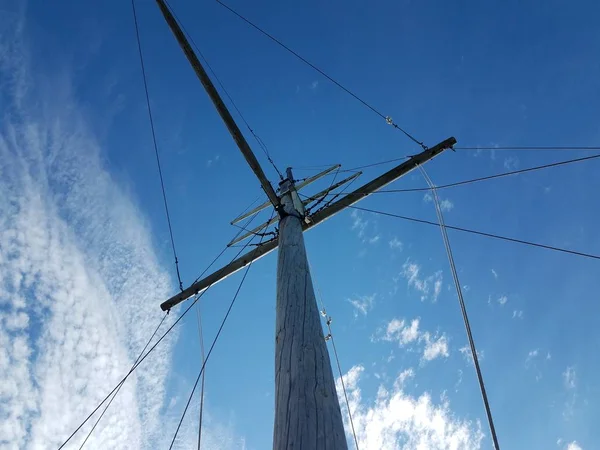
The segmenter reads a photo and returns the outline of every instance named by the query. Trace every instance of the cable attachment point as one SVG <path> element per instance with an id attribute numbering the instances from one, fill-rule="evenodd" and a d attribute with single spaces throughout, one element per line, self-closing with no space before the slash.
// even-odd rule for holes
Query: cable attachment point
<path id="1" fill-rule="evenodd" d="M 331 338 L 332 337 L 330 333 L 326 336 L 325 337 L 325 341 L 329 341 Z"/>
<path id="2" fill-rule="evenodd" d="M 385 117 L 386 122 L 388 125 L 392 125 L 394 124 L 393 120 L 390 116 L 386 116 L 388 117 Z"/>

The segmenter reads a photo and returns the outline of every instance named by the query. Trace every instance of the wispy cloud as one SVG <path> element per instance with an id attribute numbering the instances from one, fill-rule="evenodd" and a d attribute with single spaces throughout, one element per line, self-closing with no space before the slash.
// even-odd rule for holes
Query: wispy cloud
<path id="1" fill-rule="evenodd" d="M 454 207 L 454 206 L 453 202 L 448 199 L 442 199 L 440 196 L 440 209 L 445 212 L 451 211 Z M 433 202 L 433 197 L 430 193 L 426 193 L 424 196 L 423 200 L 426 202 Z"/>
<path id="2" fill-rule="evenodd" d="M 408 260 L 403 265 L 401 275 L 407 280 L 408 286 L 413 288 L 421 294 L 421 300 L 423 301 L 429 298 L 432 302 L 436 302 L 441 292 L 442 284 L 442 272 L 438 271 L 433 274 L 426 277 L 421 277 L 421 266 Z"/>
<path id="3" fill-rule="evenodd" d="M 317 80 L 316 80 L 312 82 L 309 87 L 310 87 L 310 89 L 314 91 L 315 90 L 317 89 L 319 85 L 319 81 Z"/>
<path id="4" fill-rule="evenodd" d="M 369 239 L 368 241 L 370 244 L 374 244 L 378 242 L 379 242 L 381 236 L 378 234 Z"/>
<path id="5" fill-rule="evenodd" d="M 372 245 L 378 243 L 381 239 L 381 235 L 377 231 L 377 223 L 374 219 L 372 222 L 364 218 L 364 214 L 360 211 L 356 210 L 352 210 L 350 216 L 352 220 L 352 224 L 351 229 L 355 231 L 358 237 L 363 243 Z M 362 252 L 365 252 L 364 248 Z"/>
<path id="6" fill-rule="evenodd" d="M 495 279 L 498 279 L 498 275 L 495 269 L 493 269 L 492 267 L 491 272 Z"/>
<path id="7" fill-rule="evenodd" d="M 542 379 L 544 366 L 551 359 L 551 355 L 549 352 L 545 352 L 545 355 L 541 350 L 536 348 L 528 352 L 527 356 L 525 360 L 525 366 L 527 370 L 532 370 L 535 374 L 535 380 L 538 381 Z"/>
<path id="8" fill-rule="evenodd" d="M 438 335 L 432 336 L 430 332 L 419 330 L 420 318 L 412 319 L 409 323 L 402 319 L 393 318 L 385 327 L 378 330 L 373 338 L 374 341 L 381 340 L 379 341 L 397 342 L 401 348 L 410 344 L 417 343 L 422 345 L 422 354 L 421 363 L 430 361 L 439 357 L 449 357 L 448 340 L 445 335 Z"/>
<path id="9" fill-rule="evenodd" d="M 360 211 L 352 210 L 351 214 L 352 222 L 352 226 L 351 228 L 357 232 L 359 238 L 364 238 L 365 230 L 369 222 L 367 219 L 363 219 L 363 215 Z"/>
<path id="10" fill-rule="evenodd" d="M 576 373 L 574 367 L 570 366 L 566 368 L 565 372 L 563 372 L 563 379 L 565 388 L 571 390 L 576 388 Z"/>
<path id="11" fill-rule="evenodd" d="M 505 157 L 503 164 L 505 169 L 510 170 L 514 170 L 518 169 L 519 165 L 519 160 L 517 157 L 511 156 L 506 158 Z M 516 174 L 512 176 L 517 176 Z"/>
<path id="12" fill-rule="evenodd" d="M 509 298 L 505 295 L 503 295 L 499 297 L 497 301 L 501 306 L 503 306 L 507 303 L 508 299 Z"/>
<path id="13" fill-rule="evenodd" d="M 426 345 L 423 354 L 423 359 L 426 361 L 430 361 L 436 358 L 441 357 L 449 357 L 448 344 L 448 338 L 444 335 L 440 336 L 436 338 L 431 338 L 428 332 L 423 337 L 426 343 Z"/>
<path id="14" fill-rule="evenodd" d="M 474 365 L 472 353 L 471 349 L 469 345 L 466 345 L 460 348 L 459 347 L 459 351 L 463 356 L 463 358 L 469 363 Z M 484 351 L 482 350 L 476 350 L 477 357 L 479 361 L 483 360 L 484 358 Z"/>
<path id="15" fill-rule="evenodd" d="M 346 300 L 354 307 L 354 315 L 356 318 L 360 314 L 366 316 L 373 307 L 376 295 L 375 293 L 371 295 L 359 296 L 354 296 L 356 297 Z"/>
<path id="16" fill-rule="evenodd" d="M 403 243 L 396 237 L 393 237 L 388 243 L 388 244 L 390 248 L 395 250 L 402 251 L 403 247 Z"/>
<path id="17" fill-rule="evenodd" d="M 573 441 L 567 444 L 566 450 L 582 450 L 582 447 L 575 441 Z"/>
<path id="18" fill-rule="evenodd" d="M 577 401 L 578 397 L 578 393 L 577 384 L 578 384 L 576 372 L 574 366 L 568 366 L 562 374 L 563 382 L 565 388 L 567 393 L 567 397 L 565 401 L 562 414 L 565 419 L 568 420 L 572 418 L 574 414 Z"/>
<path id="19" fill-rule="evenodd" d="M 526 363 L 528 363 L 533 359 L 537 357 L 539 353 L 539 349 L 534 349 L 528 353 L 528 355 L 526 359 Z"/>
<path id="20" fill-rule="evenodd" d="M 375 399 L 371 402 L 364 401 L 359 383 L 365 370 L 363 366 L 359 365 L 351 368 L 349 372 L 343 375 L 344 381 L 349 398 L 349 402 L 360 448 L 384 450 L 405 450 L 418 448 L 444 450 L 463 448 L 467 449 L 479 449 L 484 436 L 479 422 L 474 423 L 457 418 L 450 408 L 449 402 L 443 399 L 438 405 L 426 391 L 416 398 L 404 392 L 403 387 L 407 379 L 414 375 L 411 369 L 401 372 L 391 387 L 380 385 Z M 340 402 L 348 439 L 352 436 L 345 402 Z M 341 383 L 339 377 L 336 382 L 337 390 L 341 393 Z"/>
<path id="21" fill-rule="evenodd" d="M 2 114 L 4 118 L 0 132 L 0 287 L 0 442 L 4 448 L 57 448 L 128 370 L 161 319 L 156 303 L 173 292 L 169 275 L 160 265 L 152 245 L 151 233 L 137 207 L 106 169 L 101 148 L 75 99 L 67 77 L 30 72 L 26 66 L 27 52 L 18 33 L 25 29 L 18 21 L 2 20 L 0 24 L 0 79 L 14 78 L 14 82 L 2 85 Z M 125 384 L 88 442 L 89 448 L 115 449 L 126 448 L 136 449 L 153 448 L 163 435 L 161 411 L 165 401 L 165 384 L 170 367 L 170 353 L 177 333 L 172 333 L 144 362 Z M 73 448 L 78 448 L 95 418 L 73 438 Z M 44 77 L 45 92 L 35 88 L 34 76 Z M 164 330 L 176 317 L 172 315 L 165 321 Z"/>
<path id="22" fill-rule="evenodd" d="M 220 160 L 220 155 L 218 154 L 212 158 L 207 160 L 206 164 L 207 168 L 210 168 Z"/>
<path id="23" fill-rule="evenodd" d="M 523 317 L 523 311 L 521 310 L 513 310 L 512 318 L 515 319 L 522 319 Z"/>

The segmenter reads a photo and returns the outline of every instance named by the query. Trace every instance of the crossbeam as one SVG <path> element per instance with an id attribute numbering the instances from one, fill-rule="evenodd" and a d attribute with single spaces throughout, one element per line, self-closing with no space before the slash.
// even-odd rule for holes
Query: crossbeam
<path id="1" fill-rule="evenodd" d="M 311 177 L 307 178 L 301 182 L 296 185 L 296 189 L 298 190 L 325 176 L 334 170 L 338 169 L 342 166 L 339 164 L 337 164 Z M 268 207 L 270 205 L 269 201 L 262 204 L 243 214 L 234 219 L 231 223 L 232 226 L 244 219 L 251 216 L 256 213 Z"/>
<path id="2" fill-rule="evenodd" d="M 211 80 L 203 67 L 173 15 L 163 0 L 156 0 L 159 7 L 166 21 L 184 53 L 210 98 L 248 164 L 259 180 L 262 187 L 268 198 L 270 203 L 278 210 L 280 204 L 280 200 L 266 176 L 248 143 L 238 127 Z"/>
<path id="3" fill-rule="evenodd" d="M 416 155 L 366 184 L 356 189 L 328 207 L 321 210 L 310 217 L 310 223 L 303 223 L 303 232 L 311 229 L 344 209 L 365 198 L 377 190 L 387 185 L 438 155 L 445 150 L 452 147 L 457 141 L 453 136 Z M 166 311 L 183 301 L 203 291 L 212 285 L 226 278 L 244 267 L 251 262 L 261 258 L 278 247 L 278 239 L 274 238 L 238 258 L 212 274 L 194 283 L 186 289 L 161 304 L 161 310 Z"/>
<path id="4" fill-rule="evenodd" d="M 320 199 L 326 195 L 331 191 L 356 178 L 362 174 L 362 172 L 358 172 L 345 179 L 334 184 L 330 187 L 314 195 L 303 200 L 302 203 L 307 206 L 310 202 Z M 280 220 L 280 216 L 274 216 L 268 221 L 260 225 L 259 225 L 234 239 L 227 246 L 231 246 L 237 243 L 246 239 L 251 236 L 255 235 L 264 229 Z"/>
<path id="5" fill-rule="evenodd" d="M 303 200 L 303 204 L 306 205 L 316 200 L 318 200 L 324 196 L 330 193 L 330 192 L 362 175 L 362 171 L 359 171 L 348 177 L 334 184 L 328 188 L 323 190 L 316 194 Z"/>

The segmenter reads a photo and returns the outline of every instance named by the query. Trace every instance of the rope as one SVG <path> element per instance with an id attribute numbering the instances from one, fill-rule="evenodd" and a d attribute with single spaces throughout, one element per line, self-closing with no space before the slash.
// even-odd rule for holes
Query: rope
<path id="1" fill-rule="evenodd" d="M 252 265 L 253 261 L 250 261 L 247 267 L 230 304 L 226 313 L 214 338 L 207 354 L 203 361 L 200 371 L 191 392 L 181 417 L 174 435 L 168 450 L 172 450 L 183 421 L 192 399 L 194 393 L 202 374 L 203 374 L 207 362 L 210 357 L 230 313 L 247 276 L 248 272 Z M 270 217 L 272 218 L 275 212 L 274 209 Z"/>
<path id="2" fill-rule="evenodd" d="M 135 6 L 135 0 L 131 0 L 138 49 L 140 60 L 144 88 L 149 118 L 151 129 L 154 148 L 157 164 L 165 210 L 175 264 L 176 272 L 179 284 L 180 290 L 183 291 L 183 286 L 180 273 L 178 259 L 175 246 L 171 222 L 165 188 L 158 148 L 156 137 L 154 124 L 148 90 L 147 80 L 139 31 L 137 16 Z"/>
<path id="3" fill-rule="evenodd" d="M 433 196 L 436 212 L 440 227 L 455 286 L 468 339 L 483 401 L 494 446 L 496 450 L 500 449 L 493 420 L 492 414 L 488 399 L 475 345 L 461 288 L 449 240 L 444 223 L 443 215 L 435 187 L 422 165 L 418 165 L 419 169 L 430 187 Z"/>
<path id="4" fill-rule="evenodd" d="M 166 0 L 165 3 L 169 9 L 182 30 L 204 63 L 208 68 L 230 102 L 260 147 L 263 151 L 269 162 L 277 173 L 281 181 L 283 181 L 284 177 L 275 164 L 269 153 L 265 143 L 262 140 L 253 130 L 232 98 L 207 60 L 183 25 L 182 21 L 178 18 L 173 9 Z"/>
<path id="5" fill-rule="evenodd" d="M 113 396 L 104 409 L 96 421 L 79 448 L 81 450 L 84 446 L 90 437 L 100 421 L 103 417 L 110 406 L 118 394 L 123 385 L 124 384 L 120 384 L 115 392 Z M 136 359 L 132 367 L 136 365 L 136 364 L 144 353 L 166 318 L 168 313 L 163 315 L 163 317 L 148 341 Z M 80 429 L 78 428 L 67 440 L 63 445 L 67 443 L 72 436 Z"/>
<path id="6" fill-rule="evenodd" d="M 325 338 L 326 341 L 331 340 L 339 375 L 345 400 L 347 408 L 348 414 L 356 449 L 359 450 L 359 447 L 354 425 L 348 397 L 345 385 L 343 378 L 343 374 L 333 336 L 331 325 L 332 320 L 331 316 L 328 316 L 326 310 L 318 284 L 315 279 L 315 285 L 317 289 L 319 301 L 321 306 L 321 314 L 326 320 L 326 324 L 328 328 L 328 334 Z M 312 267 L 307 257 L 310 272 L 313 273 Z"/>
<path id="7" fill-rule="evenodd" d="M 327 74 L 322 70 L 299 54 L 288 46 L 258 26 L 226 4 L 219 0 L 216 0 L 216 2 L 268 38 L 293 55 L 298 59 L 309 66 L 327 79 L 383 119 L 390 125 L 401 132 L 407 137 L 415 143 L 419 145 L 425 150 L 427 147 L 424 143 L 418 140 L 413 136 L 394 122 L 391 117 L 385 115 L 347 88 Z"/>
<path id="8" fill-rule="evenodd" d="M 574 255 L 593 259 L 600 260 L 600 256 L 592 254 L 570 250 L 562 248 L 509 237 L 479 231 L 450 225 L 444 224 L 445 228 L 492 238 L 526 245 L 555 251 Z M 391 213 L 365 208 L 350 205 L 348 208 L 364 211 L 414 222 L 436 226 L 440 227 L 439 223 L 426 220 Z"/>

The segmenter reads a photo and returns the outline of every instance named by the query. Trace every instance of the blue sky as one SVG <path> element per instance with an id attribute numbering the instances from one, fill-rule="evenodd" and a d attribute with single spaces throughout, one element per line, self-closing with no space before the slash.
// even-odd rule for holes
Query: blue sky
<path id="1" fill-rule="evenodd" d="M 129 2 L 19 2 L 0 0 L 0 221 L 0 348 L 1 448 L 56 448 L 129 368 L 162 316 L 158 305 L 178 290 L 153 150 Z M 596 145 L 600 142 L 600 41 L 596 21 L 600 8 L 595 2 L 466 2 L 456 6 L 441 2 L 253 2 L 228 3 L 298 51 L 430 146 L 453 135 L 461 146 Z M 314 281 L 330 314 L 361 448 L 492 448 L 472 362 L 465 353 L 467 341 L 439 229 L 363 212 L 345 211 L 305 235 Z M 513 449 L 594 449 L 597 442 L 599 343 L 597 261 L 449 231 L 501 446 Z M 415 153 L 420 149 L 366 108 L 215 3 L 172 0 L 173 7 L 280 168 L 293 166 L 298 177 L 317 173 L 302 167 L 341 163 L 345 169 Z M 237 231 L 229 222 L 261 194 L 260 188 L 188 65 L 153 2 L 138 2 L 138 16 L 159 149 L 183 282 L 191 283 Z M 274 370 L 275 253 L 254 264 L 207 367 L 204 448 L 269 448 L 272 439 Z M 592 161 L 440 191 L 447 223 L 599 255 L 597 192 L 600 188 L 599 163 Z M 196 316 L 191 313 L 130 379 L 88 443 L 89 448 L 159 448 L 168 444 L 200 366 Z M 440 184 L 592 154 L 584 151 L 481 151 L 447 152 L 426 166 L 433 181 Z M 436 221 L 433 203 L 422 193 L 379 193 L 360 203 L 364 207 Z M 211 342 L 242 276 L 238 274 L 211 289 L 201 300 L 205 340 Z M 195 398 L 178 443 L 179 448 L 194 447 L 198 407 Z M 399 188 L 427 185 L 417 171 L 392 185 Z M 278 179 L 256 144 L 247 136 L 271 181 Z M 359 183 L 380 174 L 387 166 L 366 169 Z M 225 264 L 235 253 L 232 248 L 217 264 Z"/>

